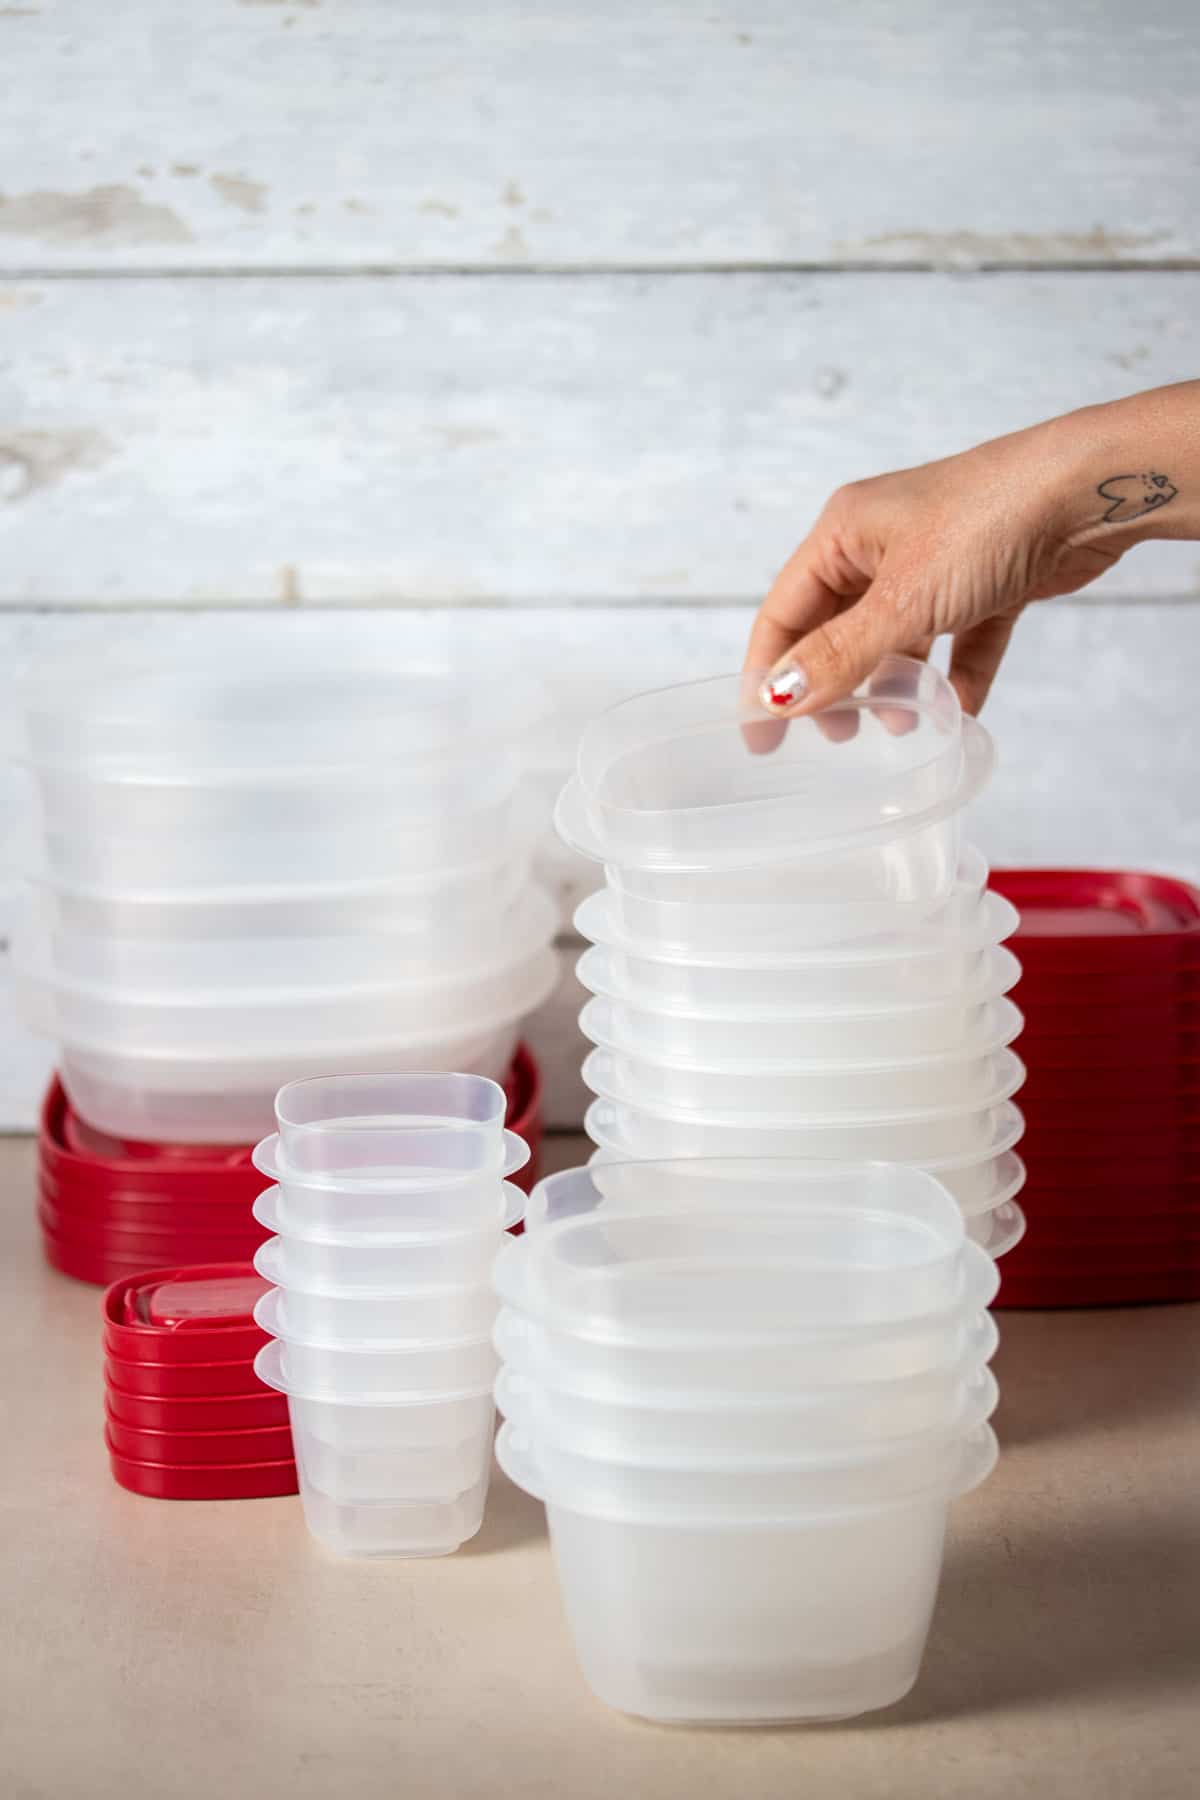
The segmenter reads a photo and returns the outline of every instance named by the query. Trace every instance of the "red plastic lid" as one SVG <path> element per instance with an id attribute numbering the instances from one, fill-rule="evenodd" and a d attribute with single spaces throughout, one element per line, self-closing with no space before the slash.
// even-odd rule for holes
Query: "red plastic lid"
<path id="1" fill-rule="evenodd" d="M 150 1160 L 159 1163 L 180 1162 L 190 1165 L 237 1166 L 249 1163 L 250 1147 L 244 1146 L 163 1144 L 115 1137 L 97 1130 L 76 1114 L 64 1096 L 64 1110 L 61 1129 L 61 1137 L 64 1147 L 91 1160 L 121 1162 Z"/>
<path id="2" fill-rule="evenodd" d="M 114 1156 L 98 1153 L 95 1134 L 80 1134 L 60 1081 L 52 1080 L 43 1103 L 39 1135 L 39 1157 L 44 1168 L 62 1179 L 69 1173 L 89 1185 L 105 1191 L 169 1193 L 180 1198 L 192 1194 L 248 1192 L 250 1201 L 261 1188 L 261 1179 L 250 1162 L 250 1146 L 231 1153 L 223 1151 L 217 1160 L 209 1152 L 212 1147 L 145 1146 L 152 1154 L 135 1156 Z"/>
<path id="3" fill-rule="evenodd" d="M 147 1267 L 165 1264 L 185 1266 L 194 1262 L 235 1261 L 249 1261 L 266 1234 L 256 1221 L 248 1225 L 240 1219 L 229 1227 L 194 1231 L 183 1221 L 177 1228 L 132 1227 L 94 1213 L 78 1212 L 41 1198 L 38 1207 L 38 1218 L 46 1231 L 102 1255 L 141 1256 L 134 1272 Z"/>
<path id="4" fill-rule="evenodd" d="M 1189 1301 L 1200 1299 L 1200 1268 L 1169 1269 L 1115 1267 L 1111 1270 L 1072 1275 L 1064 1273 L 1052 1276 L 1010 1274 L 1005 1272 L 993 1308 L 1068 1308 Z"/>
<path id="5" fill-rule="evenodd" d="M 106 1405 L 106 1441 L 117 1454 L 133 1460 L 187 1467 L 208 1466 L 228 1466 L 285 1460 L 293 1454 L 290 1425 L 233 1430 L 224 1429 L 184 1432 L 131 1426 L 114 1417 Z"/>
<path id="6" fill-rule="evenodd" d="M 169 1398 L 151 1396 L 126 1390 L 109 1382 L 106 1386 L 106 1407 L 110 1419 L 141 1430 L 182 1433 L 209 1432 L 237 1433 L 241 1431 L 286 1427 L 289 1421 L 286 1396 L 267 1390 L 250 1394 Z"/>
<path id="7" fill-rule="evenodd" d="M 251 1358 L 266 1337 L 250 1316 L 254 1302 L 270 1287 L 247 1263 L 226 1263 L 154 1270 L 114 1283 L 104 1297 L 105 1346 L 129 1360 L 176 1361 L 226 1361 L 243 1356 Z"/>
<path id="8" fill-rule="evenodd" d="M 165 1203 L 160 1196 L 148 1199 L 103 1193 L 60 1182 L 40 1171 L 37 1184 L 39 1199 L 50 1212 L 62 1215 L 64 1229 L 72 1226 L 83 1232 L 166 1238 L 244 1237 L 249 1251 L 261 1238 L 261 1228 L 253 1218 L 252 1203 L 242 1198 L 237 1205 L 218 1204 Z"/>
<path id="9" fill-rule="evenodd" d="M 540 1068 L 529 1047 L 523 1042 L 517 1045 L 507 1090 L 509 1103 L 506 1123 L 508 1127 L 525 1141 L 531 1151 L 530 1162 L 511 1178 L 527 1195 L 540 1177 L 540 1153 L 543 1134 L 543 1082 Z M 512 1229 L 519 1234 L 523 1225 Z"/>
<path id="10" fill-rule="evenodd" d="M 106 1340 L 104 1373 L 108 1390 L 120 1389 L 125 1394 L 170 1401 L 205 1398 L 219 1401 L 264 1395 L 269 1392 L 254 1373 L 252 1357 L 218 1362 L 161 1362 L 124 1359 Z"/>
<path id="11" fill-rule="evenodd" d="M 1011 901 L 1022 914 L 1016 938 L 1080 939 L 1182 934 L 1200 930 L 1200 891 L 1183 881 L 1146 873 L 1081 869 L 993 869 L 988 884 Z"/>
<path id="12" fill-rule="evenodd" d="M 294 1459 L 227 1466 L 180 1467 L 122 1457 L 109 1443 L 111 1473 L 119 1485 L 135 1493 L 150 1497 L 180 1500 L 209 1500 L 263 1498 L 296 1494 L 299 1488 Z"/>

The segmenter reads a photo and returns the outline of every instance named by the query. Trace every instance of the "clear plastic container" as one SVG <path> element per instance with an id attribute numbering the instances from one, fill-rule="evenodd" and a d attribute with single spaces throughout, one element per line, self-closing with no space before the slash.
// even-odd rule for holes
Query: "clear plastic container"
<path id="1" fill-rule="evenodd" d="M 266 1385 L 286 1394 L 297 1457 L 310 1483 L 337 1503 L 440 1501 L 469 1491 L 485 1478 L 490 1468 L 495 1409 L 490 1391 L 464 1395 L 418 1395 L 402 1404 L 356 1402 L 309 1397 L 290 1388 L 283 1375 L 280 1344 L 268 1344 L 256 1357 L 256 1372 Z"/>
<path id="2" fill-rule="evenodd" d="M 388 1345 L 356 1346 L 315 1342 L 284 1335 L 279 1291 L 271 1290 L 255 1305 L 254 1318 L 266 1333 L 281 1340 L 280 1376 L 290 1389 L 313 1397 L 369 1403 L 390 1400 L 401 1404 L 415 1394 L 434 1393 L 452 1395 L 476 1392 L 494 1382 L 498 1358 L 488 1338 L 408 1340 Z"/>
<path id="3" fill-rule="evenodd" d="M 788 1343 L 784 1352 L 756 1347 L 731 1354 L 727 1347 L 689 1352 L 625 1350 L 541 1326 L 505 1307 L 499 1313 L 493 1337 L 505 1368 L 539 1384 L 618 1403 L 634 1398 L 641 1404 L 739 1408 L 802 1404 L 809 1397 L 824 1396 L 831 1407 L 840 1393 L 855 1407 L 863 1391 L 878 1393 L 881 1408 L 900 1425 L 914 1415 L 903 1395 L 912 1384 L 945 1383 L 949 1371 L 986 1364 L 994 1355 L 1000 1338 L 992 1315 L 978 1309 L 940 1318 L 932 1328 L 906 1327 L 838 1342 Z M 979 1283 L 980 1306 L 988 1304 L 997 1283 Z"/>
<path id="4" fill-rule="evenodd" d="M 476 786 L 418 810 L 413 791 L 393 792 L 381 778 L 366 786 L 358 775 L 338 780 L 294 782 L 290 790 L 261 780 L 246 785 L 94 780 L 70 770 L 36 770 L 45 871 L 52 879 L 74 885 L 207 891 L 235 886 L 238 882 L 310 885 L 327 871 L 331 882 L 378 881 L 420 870 L 443 873 L 482 861 L 500 861 L 523 831 L 524 800 L 513 776 Z"/>
<path id="5" fill-rule="evenodd" d="M 813 872 L 804 864 L 776 868 L 679 875 L 607 865 L 607 915 L 615 932 L 627 940 L 660 946 L 662 953 L 683 958 L 753 950 L 763 956 L 858 943 L 916 944 L 947 932 L 960 936 L 978 915 L 987 883 L 987 864 L 979 851 L 969 848 L 963 853 L 949 897 L 822 902 L 813 896 Z"/>
<path id="6" fill-rule="evenodd" d="M 94 1048 L 163 1054 L 218 1055 L 226 1047 L 246 1055 L 255 1047 L 297 1041 L 334 1046 L 358 1038 L 367 1042 L 469 1030 L 482 1018 L 521 1012 L 532 994 L 541 998 L 557 975 L 557 959 L 549 946 L 555 930 L 555 910 L 541 893 L 532 895 L 502 960 L 471 963 L 462 958 L 452 967 L 426 966 L 419 976 L 394 969 L 386 983 L 322 987 L 317 965 L 298 966 L 290 983 L 256 990 L 249 985 L 137 994 L 60 974 L 18 958 L 18 993 L 30 1021 L 44 1036 Z"/>
<path id="7" fill-rule="evenodd" d="M 303 1514 L 310 1534 L 334 1554 L 349 1557 L 399 1558 L 412 1559 L 450 1555 L 476 1535 L 482 1526 L 491 1470 L 472 1488 L 462 1493 L 441 1499 L 346 1501 L 317 1487 L 305 1459 L 305 1445 L 297 1444 L 296 1457 Z"/>
<path id="8" fill-rule="evenodd" d="M 490 1334 L 498 1306 L 489 1285 L 432 1287 L 412 1285 L 384 1293 L 359 1290 L 337 1291 L 281 1286 L 275 1240 L 268 1240 L 255 1254 L 254 1267 L 280 1290 L 278 1317 L 282 1334 L 307 1340 L 350 1345 L 385 1345 L 429 1338 L 463 1338 Z"/>
<path id="9" fill-rule="evenodd" d="M 279 1170 L 298 1179 L 370 1179 L 389 1183 L 427 1182 L 431 1172 L 446 1181 L 493 1172 L 507 1160 L 504 1139 L 507 1099 L 499 1084 L 470 1075 L 437 1072 L 392 1076 L 352 1072 L 321 1077 L 284 1086 L 276 1098 Z"/>
<path id="10" fill-rule="evenodd" d="M 493 1221 L 505 1181 L 529 1161 L 529 1147 L 515 1134 L 504 1132 L 496 1150 L 504 1159 L 499 1167 L 479 1172 L 463 1171 L 448 1160 L 458 1147 L 447 1145 L 446 1160 L 438 1161 L 439 1145 L 429 1141 L 422 1160 L 393 1175 L 385 1169 L 377 1178 L 293 1177 L 278 1161 L 277 1138 L 264 1139 L 253 1151 L 254 1166 L 277 1181 L 275 1209 L 285 1233 L 348 1236 L 362 1241 L 430 1231 L 463 1232 Z"/>
<path id="11" fill-rule="evenodd" d="M 744 952 L 686 959 L 670 956 L 660 946 L 622 939 L 611 924 L 607 891 L 586 898 L 573 917 L 578 932 L 604 950 L 603 958 L 588 951 L 581 963 L 581 977 L 588 986 L 588 969 L 595 965 L 602 988 L 637 991 L 647 1003 L 715 1013 L 752 1007 L 789 1012 L 798 1008 L 879 1010 L 894 1006 L 954 999 L 979 987 L 989 974 L 989 953 L 1016 930 L 1019 917 L 1009 901 L 987 893 L 976 920 L 961 935 L 941 934 L 923 946 L 900 951 L 886 942 L 828 949 L 759 954 L 751 945 Z"/>
<path id="12" fill-rule="evenodd" d="M 837 843 L 861 831 L 919 814 L 952 795 L 961 775 L 963 721 L 957 698 L 941 673 L 912 659 L 892 658 L 880 673 L 894 692 L 887 719 L 864 693 L 827 708 L 830 717 L 767 725 L 758 695 L 765 671 L 678 685 L 626 699 L 589 722 L 581 733 L 576 776 L 591 828 L 612 850 L 611 860 L 744 860 L 765 844 L 812 839 Z"/>
<path id="13" fill-rule="evenodd" d="M 713 820 L 721 813 L 733 829 L 719 828 L 725 847 L 719 853 L 703 819 L 701 834 L 691 835 L 690 818 L 700 818 L 706 808 L 676 814 L 690 828 L 684 835 L 675 831 L 672 815 L 655 814 L 651 832 L 600 829 L 579 780 L 569 781 L 559 796 L 554 815 L 557 833 L 569 849 L 594 861 L 678 874 L 707 874 L 742 868 L 793 867 L 791 886 L 796 891 L 801 868 L 810 875 L 809 897 L 814 900 L 940 900 L 950 895 L 964 845 L 961 814 L 990 778 L 995 754 L 988 734 L 972 718 L 963 721 L 962 766 L 956 787 L 948 796 L 903 818 L 882 816 L 875 824 L 841 836 L 821 837 L 800 821 L 792 828 L 768 825 L 765 810 L 735 804 L 709 809 Z M 660 832 L 657 821 L 666 816 L 668 829 Z"/>
<path id="14" fill-rule="evenodd" d="M 658 1112 L 695 1117 L 699 1123 L 787 1129 L 862 1122 L 869 1126 L 886 1116 L 901 1124 L 940 1116 L 951 1106 L 989 1107 L 1011 1096 L 1024 1080 L 1024 1067 L 1012 1052 L 999 1049 L 970 1059 L 951 1057 L 817 1073 L 772 1071 L 743 1074 L 712 1069 L 700 1071 L 596 1049 L 585 1059 L 582 1080 L 600 1097 Z"/>
<path id="15" fill-rule="evenodd" d="M 49 659 L 21 676 L 17 692 L 28 752 L 36 759 L 74 761 L 99 770 L 148 774 L 216 772 L 248 766 L 308 772 L 313 766 L 357 764 L 421 769 L 461 759 L 465 742 L 458 670 L 442 661 L 391 660 L 388 656 L 330 655 L 328 643 L 279 645 L 272 634 L 272 643 L 243 645 L 237 661 L 188 646 L 125 652 L 103 658 Z M 546 709 L 545 697 L 520 669 L 504 669 L 489 692 L 472 697 L 470 745 L 511 742 L 530 732 Z"/>
<path id="16" fill-rule="evenodd" d="M 546 1503 L 553 1553 L 568 1620 L 585 1678 L 599 1699 L 618 1710 L 665 1723 L 765 1725 L 845 1719 L 901 1700 L 917 1679 L 940 1578 L 947 1516 L 951 1500 L 986 1478 L 996 1459 L 995 1439 L 986 1431 L 965 1450 L 954 1481 L 897 1506 L 800 1512 L 761 1523 L 700 1524 L 687 1507 L 652 1519 L 575 1510 L 545 1484 L 533 1458 L 504 1429 L 497 1440 L 497 1457 L 510 1479 Z"/>
<path id="17" fill-rule="evenodd" d="M 501 1247 L 493 1269 L 493 1284 L 505 1304 L 527 1317 L 581 1337 L 626 1344 L 709 1346 L 882 1330 L 940 1314 L 972 1295 L 992 1264 L 978 1246 L 966 1241 L 962 1217 L 950 1196 L 927 1176 L 924 1205 L 911 1192 L 888 1199 L 883 1188 L 870 1212 L 837 1192 L 760 1209 L 748 1198 L 741 1207 L 625 1211 L 599 1204 L 595 1211 L 547 1224 Z M 922 1180 L 916 1171 L 896 1172 L 906 1189 Z"/>
<path id="18" fill-rule="evenodd" d="M 293 1041 L 244 1055 L 240 1044 L 212 1056 L 128 1052 L 64 1043 L 58 1068 L 74 1112 L 96 1130 L 116 1137 L 157 1142 L 250 1144 L 272 1128 L 275 1095 L 283 1082 L 324 1074 L 331 1065 L 389 1072 L 447 1067 L 501 1081 L 508 1074 L 517 1042 L 521 1015 L 479 1020 L 467 1030 L 442 1034 L 435 1032 L 398 1040 L 358 1041 L 317 1047 L 307 1043 L 299 1032 Z"/>
<path id="19" fill-rule="evenodd" d="M 449 970 L 460 980 L 477 967 L 488 973 L 529 935 L 531 918 L 535 921 L 534 946 L 542 949 L 554 933 L 555 916 L 517 863 L 513 875 L 497 869 L 493 905 L 485 910 L 474 897 L 470 906 L 456 906 L 448 883 L 439 890 L 445 907 L 440 918 L 388 917 L 386 901 L 377 889 L 367 904 L 312 902 L 239 911 L 234 906 L 185 905 L 170 910 L 156 902 L 145 902 L 150 934 L 138 936 L 137 902 L 120 903 L 107 909 L 132 921 L 132 935 L 86 932 L 57 925 L 58 904 L 52 900 L 46 916 L 33 919 L 31 906 L 18 936 L 21 962 L 57 980 L 162 1004 L 177 999 L 210 1003 L 215 995 L 273 998 L 277 990 L 391 986 L 398 982 L 443 978 Z M 162 915 L 168 910 L 195 918 L 202 929 L 197 937 L 169 936 Z M 260 931 L 269 909 L 281 924 L 324 923 L 322 932 Z M 218 922 L 230 936 L 215 936 L 210 927 Z M 233 935 L 242 919 L 249 927 L 243 936 Z M 44 888 L 36 896 L 38 906 L 51 896 Z"/>
<path id="20" fill-rule="evenodd" d="M 580 1457 L 651 1462 L 679 1470 L 711 1467 L 713 1463 L 787 1464 L 836 1454 L 920 1454 L 976 1429 L 993 1415 L 1000 1394 L 995 1379 L 986 1365 L 968 1366 L 965 1362 L 944 1373 L 904 1383 L 878 1384 L 848 1399 L 845 1390 L 815 1390 L 775 1404 L 702 1404 L 703 1398 L 686 1392 L 678 1405 L 635 1394 L 624 1400 L 600 1400 L 562 1386 L 538 1382 L 514 1370 L 501 1369 L 495 1390 L 498 1409 L 521 1434 L 535 1442 L 549 1442 Z M 889 1386 L 903 1390 L 895 1395 L 903 1425 L 894 1415 L 883 1416 L 878 1389 Z"/>
<path id="21" fill-rule="evenodd" d="M 579 966 L 580 979 L 597 990 L 595 1000 L 583 1010 L 583 1028 L 588 1036 L 591 1020 L 608 1043 L 636 1054 L 705 1064 L 729 1056 L 738 1061 L 802 1058 L 823 1061 L 909 1058 L 953 1050 L 983 1035 L 997 1000 L 1020 980 L 1020 966 L 1009 952 L 998 948 L 987 954 L 987 974 L 976 990 L 929 1003 L 905 1004 L 884 1010 L 795 1008 L 789 1014 L 778 1007 L 707 1013 L 663 1006 L 639 991 L 605 987 L 605 952 L 600 947 L 584 955 Z"/>
<path id="22" fill-rule="evenodd" d="M 525 1195 L 512 1183 L 503 1183 L 499 1212 L 491 1224 L 472 1229 L 435 1229 L 379 1235 L 350 1233 L 313 1235 L 282 1231 L 277 1188 L 269 1189 L 254 1202 L 253 1215 L 258 1222 L 275 1233 L 281 1285 L 369 1294 L 394 1287 L 469 1285 L 489 1282 L 492 1263 L 504 1233 L 524 1216 Z"/>

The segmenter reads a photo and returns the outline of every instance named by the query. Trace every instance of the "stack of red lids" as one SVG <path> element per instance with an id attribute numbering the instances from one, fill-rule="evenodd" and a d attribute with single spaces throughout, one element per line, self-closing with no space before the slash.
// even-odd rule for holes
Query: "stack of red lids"
<path id="1" fill-rule="evenodd" d="M 121 1486 L 140 1494 L 169 1499 L 231 1499 L 291 1494 L 298 1491 L 286 1397 L 266 1388 L 254 1373 L 253 1358 L 268 1339 L 252 1320 L 252 1308 L 268 1286 L 248 1264 L 236 1263 L 154 1271 L 115 1282 L 104 1296 L 106 1442 L 114 1478 Z"/>
<path id="2" fill-rule="evenodd" d="M 251 1206 L 263 1183 L 250 1162 L 250 1148 L 192 1147 L 135 1143 L 106 1136 L 87 1125 L 72 1111 L 59 1081 L 53 1081 L 44 1103 L 39 1136 L 38 1173 L 39 1218 L 47 1261 L 64 1273 L 103 1286 L 147 1268 L 230 1261 L 247 1262 L 267 1234 L 252 1217 Z"/>
<path id="3" fill-rule="evenodd" d="M 251 1163 L 251 1147 L 190 1146 L 139 1142 L 114 1138 L 91 1127 L 74 1112 L 59 1081 L 54 1079 L 44 1102 L 39 1136 L 38 1203 L 45 1255 L 52 1266 L 77 1279 L 105 1286 L 150 1267 L 233 1261 L 248 1262 L 269 1233 L 253 1219 L 251 1208 L 264 1183 Z M 537 1177 L 536 1155 L 542 1134 L 540 1070 L 527 1046 L 518 1046 L 507 1084 L 509 1127 L 525 1139 L 535 1156 L 517 1179 L 528 1188 Z"/>
<path id="4" fill-rule="evenodd" d="M 1151 875 L 1100 871 L 1004 870 L 992 872 L 991 885 L 1017 905 L 1023 917 L 1013 946 L 1025 971 L 1014 996 L 1026 1016 L 1019 1047 L 1029 1073 L 1019 1101 L 1028 1125 L 1021 1151 L 1029 1176 L 1020 1200 L 1029 1225 L 1024 1240 L 1005 1260 L 999 1305 L 1097 1305 L 1200 1298 L 1200 891 L 1182 882 Z"/>

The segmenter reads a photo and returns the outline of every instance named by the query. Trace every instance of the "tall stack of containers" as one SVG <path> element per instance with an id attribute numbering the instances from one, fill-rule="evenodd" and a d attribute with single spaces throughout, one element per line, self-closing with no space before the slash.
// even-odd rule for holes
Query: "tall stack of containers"
<path id="1" fill-rule="evenodd" d="M 579 978 L 594 996 L 580 1022 L 596 1047 L 583 1072 L 596 1097 L 585 1122 L 601 1158 L 616 1159 L 741 1155 L 896 1161 L 932 1170 L 959 1199 L 972 1237 L 998 1255 L 1020 1235 L 1020 1114 L 1011 1102 L 1024 1070 L 1010 1047 L 1022 1020 L 1006 995 L 1019 977 L 1019 964 L 1001 945 L 1018 921 L 1012 905 L 987 891 L 984 859 L 963 841 L 963 811 L 992 770 L 991 742 L 933 667 L 891 657 L 866 690 L 810 719 L 783 723 L 764 716 L 755 676 L 721 678 L 640 696 L 615 707 L 583 731 L 575 777 L 560 797 L 556 821 L 566 841 L 604 865 L 605 888 L 582 905 L 575 922 L 594 947 L 580 959 Z"/>
<path id="2" fill-rule="evenodd" d="M 118 1159 L 128 1145 L 248 1145 L 270 1128 L 274 1093 L 286 1081 L 338 1070 L 455 1068 L 504 1081 L 512 1062 L 521 1020 L 547 996 L 555 980 L 555 908 L 529 875 L 534 826 L 523 782 L 523 743 L 540 703 L 519 681 L 499 680 L 464 713 L 449 671 L 294 652 L 219 664 L 175 658 L 48 669 L 23 683 L 24 759 L 41 824 L 28 858 L 28 910 L 16 948 L 18 987 L 30 1024 L 57 1043 L 69 1112 Z"/>
<path id="3" fill-rule="evenodd" d="M 256 1216 L 277 1234 L 258 1251 L 256 1267 L 273 1284 L 254 1316 L 274 1340 L 255 1361 L 261 1381 L 287 1395 L 305 1517 L 312 1535 L 340 1554 L 367 1556 L 431 1556 L 451 1553 L 480 1529 L 492 1453 L 495 1303 L 488 1274 L 506 1229 L 520 1218 L 525 1196 L 505 1179 L 525 1163 L 526 1146 L 504 1129 L 505 1095 L 496 1084 L 478 1076 L 432 1075 L 350 1075 L 290 1084 L 277 1097 L 278 1131 L 256 1148 L 255 1163 L 276 1184 L 256 1202 Z"/>
<path id="4" fill-rule="evenodd" d="M 997 1339 L 986 1309 L 998 1283 L 994 1260 L 966 1237 L 961 1211 L 944 1187 L 919 1171 L 882 1165 L 821 1171 L 792 1163 L 695 1159 L 681 1164 L 604 1165 L 552 1177 L 534 1190 L 525 1238 L 500 1251 L 494 1275 L 503 1306 L 495 1332 L 503 1363 L 496 1394 L 507 1419 L 496 1448 L 509 1477 L 546 1503 L 555 1562 L 576 1649 L 588 1684 L 610 1706 L 659 1721 L 754 1724 L 846 1717 L 894 1703 L 916 1680 L 939 1579 L 949 1503 L 989 1473 L 997 1450 L 988 1422 L 998 1394 L 987 1364 Z"/>
<path id="5" fill-rule="evenodd" d="M 1018 994 L 1028 1023 L 1023 1041 L 1029 1073 L 1026 1089 L 1029 1233 L 1005 1271 L 1004 1302 L 1009 1305 L 1066 1306 L 1200 1299 L 1200 891 L 1181 880 L 1129 871 L 1024 869 L 996 871 L 991 884 L 1021 908 L 1022 978 Z"/>

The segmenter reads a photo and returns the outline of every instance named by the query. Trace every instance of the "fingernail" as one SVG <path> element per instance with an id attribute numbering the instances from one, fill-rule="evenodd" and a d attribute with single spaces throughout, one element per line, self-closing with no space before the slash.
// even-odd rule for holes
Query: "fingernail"
<path id="1" fill-rule="evenodd" d="M 767 679 L 759 690 L 759 697 L 762 704 L 770 710 L 778 710 L 794 705 L 804 696 L 808 685 L 806 677 L 799 668 L 782 669 Z"/>

